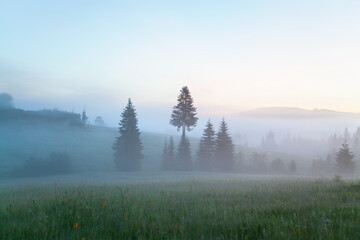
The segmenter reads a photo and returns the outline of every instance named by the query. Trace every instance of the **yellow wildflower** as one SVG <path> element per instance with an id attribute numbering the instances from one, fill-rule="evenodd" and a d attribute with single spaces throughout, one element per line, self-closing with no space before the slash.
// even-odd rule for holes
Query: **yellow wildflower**
<path id="1" fill-rule="evenodd" d="M 78 227 L 78 223 L 76 221 L 73 226 L 75 228 L 77 228 Z"/>

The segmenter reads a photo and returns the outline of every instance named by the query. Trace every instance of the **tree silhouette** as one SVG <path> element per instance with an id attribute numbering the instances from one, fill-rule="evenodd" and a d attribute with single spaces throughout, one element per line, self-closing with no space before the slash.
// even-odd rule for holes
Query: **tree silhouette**
<path id="1" fill-rule="evenodd" d="M 142 152 L 142 144 L 140 138 L 140 133 L 137 124 L 138 123 L 137 116 L 134 106 L 133 107 L 132 103 L 130 98 L 127 105 L 124 109 L 121 115 L 122 118 L 119 123 L 119 130 L 120 136 L 116 138 L 113 148 L 115 150 L 114 157 L 115 164 L 118 170 L 125 171 L 136 171 L 140 170 L 140 162 L 143 157 Z"/>
<path id="2" fill-rule="evenodd" d="M 83 110 L 81 118 L 81 120 L 85 125 L 87 123 L 88 119 L 88 118 L 86 114 L 85 110 Z"/>
<path id="3" fill-rule="evenodd" d="M 96 117 L 94 123 L 95 121 L 95 125 L 100 126 L 105 126 L 105 124 L 101 116 L 98 116 Z"/>
<path id="4" fill-rule="evenodd" d="M 200 141 L 198 150 L 197 155 L 197 164 L 199 169 L 209 171 L 214 169 L 214 162 L 215 140 L 215 132 L 212 124 L 209 119 L 204 130 L 203 135 Z"/>
<path id="5" fill-rule="evenodd" d="M 190 127 L 195 127 L 198 119 L 196 116 L 196 109 L 193 105 L 193 100 L 190 94 L 188 87 L 184 86 L 181 90 L 177 100 L 178 101 L 177 105 L 173 107 L 173 111 L 171 115 L 170 124 L 174 126 L 176 126 L 178 131 L 182 128 L 182 135 L 186 136 L 185 135 L 185 130 L 190 131 L 193 129 Z"/>
<path id="6" fill-rule="evenodd" d="M 0 96 L 0 109 L 7 109 L 12 108 L 14 107 L 13 102 L 13 98 L 10 94 L 6 93 L 1 93 Z"/>
<path id="7" fill-rule="evenodd" d="M 228 132 L 228 129 L 227 124 L 224 119 L 223 119 L 220 125 L 220 128 L 217 134 L 216 138 L 215 159 L 216 165 L 219 170 L 228 172 L 233 170 L 235 165 L 234 160 L 234 146 L 232 142 L 232 140 Z"/>
<path id="8" fill-rule="evenodd" d="M 339 174 L 344 175 L 352 175 L 355 165 L 355 163 L 351 160 L 355 157 L 354 156 L 350 150 L 350 149 L 346 140 L 339 149 L 339 150 L 336 155 L 336 164 Z"/>
<path id="9" fill-rule="evenodd" d="M 190 145 L 188 138 L 183 134 L 182 134 L 179 146 L 178 146 L 176 158 L 176 166 L 177 170 L 187 171 L 192 170 L 191 154 Z"/>

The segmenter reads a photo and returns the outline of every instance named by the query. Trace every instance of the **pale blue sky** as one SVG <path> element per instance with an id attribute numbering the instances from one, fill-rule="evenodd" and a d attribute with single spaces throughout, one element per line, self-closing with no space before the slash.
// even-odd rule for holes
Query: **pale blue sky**
<path id="1" fill-rule="evenodd" d="M 150 114 L 149 107 L 154 104 L 160 109 L 167 109 L 175 104 L 180 88 L 185 85 L 189 86 L 199 111 L 204 114 L 235 112 L 250 108 L 277 106 L 311 108 L 326 108 L 344 111 L 360 112 L 360 1 L 303 1 L 105 1 L 46 1 L 28 1 L 0 0 L 0 92 L 7 92 L 13 95 L 18 106 L 36 109 L 56 107 L 67 110 L 81 111 L 84 106 L 90 111 L 109 116 L 116 110 L 117 117 L 128 97 L 132 98 L 140 113 Z"/>

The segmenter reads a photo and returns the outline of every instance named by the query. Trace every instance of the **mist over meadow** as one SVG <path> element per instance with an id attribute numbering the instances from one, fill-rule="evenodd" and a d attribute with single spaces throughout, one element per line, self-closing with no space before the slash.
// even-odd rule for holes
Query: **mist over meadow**
<path id="1" fill-rule="evenodd" d="M 360 239 L 360 105 L 359 84 L 360 36 L 358 32 L 360 1 L 168 1 L 47 1 L 43 0 L 19 1 L 0 0 L 0 239 L 110 239 L 212 239 L 217 240 L 242 239 Z"/>

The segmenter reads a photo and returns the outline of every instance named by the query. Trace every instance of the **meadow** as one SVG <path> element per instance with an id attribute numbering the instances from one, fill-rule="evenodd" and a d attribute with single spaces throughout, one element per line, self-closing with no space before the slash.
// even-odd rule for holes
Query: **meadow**
<path id="1" fill-rule="evenodd" d="M 360 181 L 356 180 L 291 178 L 287 177 L 255 178 L 234 177 L 224 180 L 224 176 L 215 175 L 216 178 L 160 181 L 156 180 L 147 182 L 117 181 L 100 184 L 93 183 L 61 182 L 29 184 L 5 184 L 0 186 L 0 239 L 162 239 L 328 239 L 360 239 Z"/>

